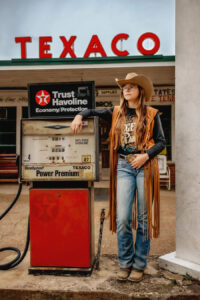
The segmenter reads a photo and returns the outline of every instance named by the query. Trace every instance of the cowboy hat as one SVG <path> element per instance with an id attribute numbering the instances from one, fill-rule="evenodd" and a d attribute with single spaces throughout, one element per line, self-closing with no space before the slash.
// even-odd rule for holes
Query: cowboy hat
<path id="1" fill-rule="evenodd" d="M 115 79 L 119 87 L 122 88 L 124 85 L 129 84 L 135 84 L 143 88 L 145 92 L 146 100 L 147 101 L 149 101 L 153 93 L 153 84 L 150 78 L 144 75 L 140 74 L 132 73 L 128 73 L 125 78 L 126 79 Z"/>

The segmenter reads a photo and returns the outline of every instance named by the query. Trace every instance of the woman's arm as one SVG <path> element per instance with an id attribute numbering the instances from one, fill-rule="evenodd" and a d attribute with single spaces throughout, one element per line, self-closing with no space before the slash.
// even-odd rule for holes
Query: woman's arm
<path id="1" fill-rule="evenodd" d="M 97 116 L 101 118 L 102 118 L 107 121 L 111 124 L 112 120 L 112 115 L 114 107 L 109 107 L 111 108 L 97 109 L 88 109 L 83 111 L 77 114 L 80 115 L 84 118 L 83 119 L 90 117 L 88 116 Z"/>
<path id="2" fill-rule="evenodd" d="M 163 130 L 162 125 L 159 114 L 159 112 L 158 111 L 154 119 L 153 140 L 154 138 L 155 143 L 156 144 L 145 152 L 148 154 L 149 158 L 150 159 L 159 154 L 166 146 L 166 142 Z"/>
<path id="3" fill-rule="evenodd" d="M 81 112 L 77 114 L 71 124 L 71 128 L 72 130 L 75 134 L 80 130 L 82 129 L 82 120 L 87 118 L 90 116 L 97 116 L 104 119 L 105 120 L 111 125 L 112 119 L 112 115 L 114 107 L 110 107 L 112 108 L 96 109 L 88 109 Z"/>

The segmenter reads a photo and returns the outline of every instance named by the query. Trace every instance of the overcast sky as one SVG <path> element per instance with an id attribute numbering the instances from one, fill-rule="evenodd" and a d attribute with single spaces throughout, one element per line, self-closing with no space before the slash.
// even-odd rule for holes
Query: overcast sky
<path id="1" fill-rule="evenodd" d="M 137 40 L 144 32 L 152 32 L 158 35 L 160 39 L 161 45 L 157 54 L 168 55 L 175 55 L 175 0 L 83 0 L 1 0 L 0 19 L 0 40 L 1 44 L 0 51 L 0 60 L 8 60 L 21 57 L 20 45 L 15 43 L 15 37 L 28 36 L 32 36 L 32 43 L 27 45 L 27 58 L 39 58 L 39 36 L 52 36 L 51 51 L 53 58 L 58 58 L 63 50 L 62 43 L 58 36 L 65 36 L 67 40 L 73 35 L 77 36 L 75 43 L 75 53 L 77 57 L 83 57 L 92 35 L 97 34 L 106 52 L 107 56 L 115 56 L 111 49 L 111 42 L 114 36 L 120 33 L 125 33 L 129 34 L 129 39 L 123 42 L 123 50 L 128 50 L 130 55 L 141 55 L 137 49 Z M 152 47 L 152 43 L 146 41 L 145 48 Z"/>

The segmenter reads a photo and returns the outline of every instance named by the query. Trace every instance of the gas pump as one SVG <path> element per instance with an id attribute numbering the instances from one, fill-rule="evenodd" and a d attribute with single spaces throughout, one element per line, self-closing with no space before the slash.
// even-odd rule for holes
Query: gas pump
<path id="1" fill-rule="evenodd" d="M 0 216 L 0 220 L 9 212 L 19 197 L 23 183 L 29 183 L 30 217 L 28 223 L 27 239 L 23 255 L 17 248 L 9 247 L 0 249 L 0 251 L 11 250 L 17 252 L 17 257 L 11 262 L 0 266 L 0 270 L 6 270 L 14 267 L 22 261 L 26 254 L 30 243 L 30 261 L 29 274 L 39 275 L 43 274 L 50 275 L 66 275 L 71 274 L 90 275 L 95 264 L 98 269 L 103 224 L 105 213 L 102 209 L 100 220 L 101 225 L 99 234 L 98 251 L 96 257 L 94 246 L 93 206 L 94 200 L 94 181 L 99 180 L 99 126 L 97 117 L 91 117 L 82 123 L 82 131 L 74 135 L 70 128 L 71 122 L 76 112 L 89 107 L 94 108 L 94 82 L 73 82 L 75 83 L 29 84 L 29 118 L 21 120 L 21 138 L 19 166 L 20 175 L 19 179 L 20 183 L 17 195 L 6 211 Z"/>
<path id="2" fill-rule="evenodd" d="M 82 130 L 79 134 L 74 135 L 70 128 L 71 119 L 60 120 L 52 119 L 47 120 L 35 119 L 21 119 L 21 182 L 31 182 L 32 186 L 29 193 L 30 203 L 30 242 L 31 246 L 30 255 L 30 263 L 29 274 L 91 274 L 95 258 L 94 249 L 94 230 L 93 222 L 94 180 L 98 180 L 98 162 L 99 158 L 98 131 L 98 119 L 94 117 L 83 122 L 83 126 Z"/>

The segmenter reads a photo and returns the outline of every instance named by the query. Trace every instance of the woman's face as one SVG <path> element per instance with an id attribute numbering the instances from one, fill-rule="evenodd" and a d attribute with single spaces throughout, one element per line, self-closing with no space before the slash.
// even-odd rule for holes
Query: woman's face
<path id="1" fill-rule="evenodd" d="M 131 84 L 127 84 L 122 87 L 122 89 L 124 98 L 129 102 L 127 103 L 131 102 L 135 104 L 136 104 L 138 99 L 139 93 L 139 89 L 137 85 Z"/>

